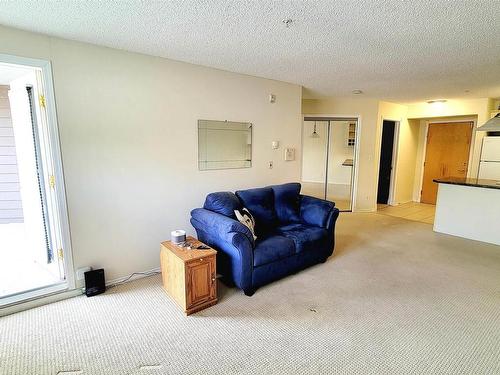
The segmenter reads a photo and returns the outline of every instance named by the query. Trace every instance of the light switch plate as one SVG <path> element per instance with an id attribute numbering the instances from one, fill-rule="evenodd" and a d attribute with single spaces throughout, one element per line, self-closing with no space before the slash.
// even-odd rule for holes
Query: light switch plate
<path id="1" fill-rule="evenodd" d="M 285 148 L 284 151 L 284 160 L 287 161 L 291 161 L 295 160 L 295 149 L 293 148 Z"/>

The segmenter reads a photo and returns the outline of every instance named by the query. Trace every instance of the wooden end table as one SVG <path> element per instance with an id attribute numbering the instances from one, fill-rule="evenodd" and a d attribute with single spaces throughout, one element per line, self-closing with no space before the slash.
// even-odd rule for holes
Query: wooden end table
<path id="1" fill-rule="evenodd" d="M 187 315 L 191 314 L 216 304 L 217 300 L 216 259 L 216 252 L 213 248 L 205 249 L 195 249 L 201 245 L 208 246 L 188 235 L 187 241 L 193 245 L 192 250 L 174 244 L 170 241 L 161 242 L 160 259 L 163 285 L 168 294 L 177 302 Z"/>

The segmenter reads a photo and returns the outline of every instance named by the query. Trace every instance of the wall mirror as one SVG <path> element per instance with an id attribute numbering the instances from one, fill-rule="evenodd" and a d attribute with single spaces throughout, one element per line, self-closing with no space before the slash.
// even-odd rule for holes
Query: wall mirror
<path id="1" fill-rule="evenodd" d="M 198 162 L 199 170 L 227 169 L 238 168 L 247 168 L 251 167 L 252 157 L 252 124 L 243 122 L 220 121 L 206 120 L 198 120 Z"/>

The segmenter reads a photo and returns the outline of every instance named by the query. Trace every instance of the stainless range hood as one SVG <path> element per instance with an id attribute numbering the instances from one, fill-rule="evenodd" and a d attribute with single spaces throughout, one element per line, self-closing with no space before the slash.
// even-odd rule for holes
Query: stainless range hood
<path id="1" fill-rule="evenodd" d="M 500 132 L 500 113 L 497 114 L 497 115 L 489 120 L 483 125 L 478 128 L 477 127 L 477 131 Z"/>

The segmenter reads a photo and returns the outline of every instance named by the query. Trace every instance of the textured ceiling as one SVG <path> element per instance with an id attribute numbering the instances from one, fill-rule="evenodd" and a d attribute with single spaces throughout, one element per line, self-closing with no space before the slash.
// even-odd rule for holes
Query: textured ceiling
<path id="1" fill-rule="evenodd" d="M 61 37 L 203 65 L 240 73 L 280 80 L 303 85 L 308 97 L 351 95 L 352 89 L 361 89 L 366 96 L 403 102 L 437 98 L 468 97 L 500 97 L 500 0 L 446 1 L 442 0 L 384 1 L 365 0 L 339 1 L 227 1 L 222 0 L 164 1 L 75 1 L 48 1 L 2 0 L 0 4 L 0 24 Z M 282 21 L 291 18 L 294 22 L 287 28 Z"/>

